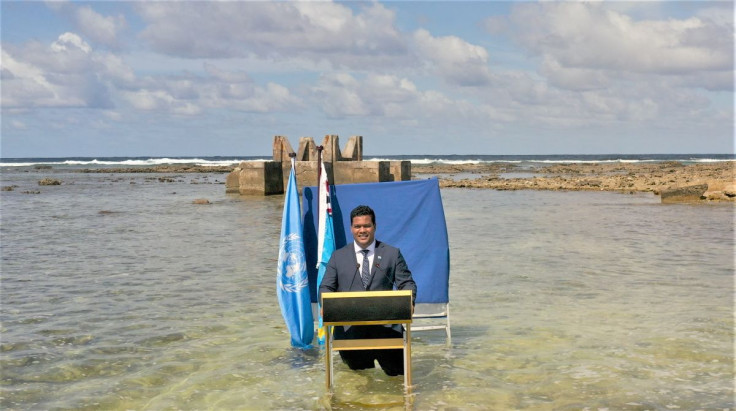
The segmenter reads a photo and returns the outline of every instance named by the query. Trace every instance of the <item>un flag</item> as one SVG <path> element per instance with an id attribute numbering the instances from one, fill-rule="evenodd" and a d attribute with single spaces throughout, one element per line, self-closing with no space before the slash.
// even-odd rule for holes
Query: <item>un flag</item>
<path id="1" fill-rule="evenodd" d="M 292 158 L 292 166 L 287 187 L 283 212 L 277 272 L 277 293 L 281 311 L 291 336 L 291 344 L 295 347 L 305 349 L 311 347 L 311 343 L 314 336 L 314 329 L 302 231 L 301 212 L 295 174 L 295 162 Z"/>

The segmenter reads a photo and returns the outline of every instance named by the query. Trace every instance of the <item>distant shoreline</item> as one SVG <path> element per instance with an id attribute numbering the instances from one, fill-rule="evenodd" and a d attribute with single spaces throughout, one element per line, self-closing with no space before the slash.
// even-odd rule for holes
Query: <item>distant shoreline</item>
<path id="1" fill-rule="evenodd" d="M 736 161 L 736 153 L 702 153 L 698 154 L 688 153 L 660 154 L 576 154 L 522 155 L 488 154 L 452 154 L 368 155 L 364 153 L 362 158 L 366 161 L 392 161 L 407 160 L 416 165 L 451 164 L 479 164 L 488 163 L 535 164 L 544 165 L 578 163 L 639 163 L 673 161 L 686 163 Z M 44 166 L 78 168 L 89 167 L 95 168 L 100 167 L 130 168 L 172 165 L 187 165 L 236 167 L 241 161 L 271 161 L 272 155 L 266 156 L 194 156 L 186 157 L 172 156 L 106 157 L 102 156 L 86 157 L 0 158 L 0 167 L 25 167 Z"/>

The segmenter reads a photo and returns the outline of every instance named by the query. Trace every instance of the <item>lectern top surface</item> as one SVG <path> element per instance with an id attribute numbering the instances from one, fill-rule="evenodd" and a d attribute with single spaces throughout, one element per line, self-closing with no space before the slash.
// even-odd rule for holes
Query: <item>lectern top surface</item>
<path id="1" fill-rule="evenodd" d="M 412 292 L 408 290 L 400 290 L 396 291 L 339 292 L 322 293 L 323 324 L 329 325 L 389 324 L 400 323 L 410 323 L 412 312 Z"/>

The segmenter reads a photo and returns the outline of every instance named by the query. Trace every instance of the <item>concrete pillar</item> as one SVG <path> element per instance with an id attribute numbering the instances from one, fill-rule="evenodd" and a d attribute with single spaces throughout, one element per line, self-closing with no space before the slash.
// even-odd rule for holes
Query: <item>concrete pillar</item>
<path id="1" fill-rule="evenodd" d="M 362 161 L 363 159 L 363 140 L 362 136 L 352 136 L 347 143 L 341 159 L 343 160 Z"/>
<path id="2" fill-rule="evenodd" d="M 329 163 L 340 161 L 342 158 L 339 145 L 339 139 L 337 135 L 326 135 L 323 140 L 322 146 L 324 147 L 322 154 L 322 158 L 324 162 L 331 162 Z"/>
<path id="3" fill-rule="evenodd" d="M 312 137 L 301 137 L 299 145 L 299 150 L 296 154 L 286 136 L 274 136 L 273 149 L 274 161 L 254 162 L 243 162 L 226 177 L 226 192 L 248 195 L 260 195 L 283 194 L 287 185 L 291 167 L 290 153 L 295 153 L 296 159 L 296 175 L 299 192 L 305 186 L 317 186 L 318 180 L 317 148 Z M 343 184 L 400 181 L 411 180 L 411 161 L 363 161 L 362 136 L 352 136 L 348 142 L 344 155 L 340 152 L 338 135 L 326 135 L 324 139 L 322 155 L 330 184 Z"/>
<path id="4" fill-rule="evenodd" d="M 316 145 L 312 137 L 301 137 L 299 144 L 299 149 L 297 153 L 296 161 L 317 161 L 317 152 Z"/>
<path id="5" fill-rule="evenodd" d="M 287 137 L 285 136 L 280 136 L 276 135 L 278 136 L 274 136 L 273 147 L 273 161 L 284 163 L 290 162 L 289 153 L 295 153 Z"/>

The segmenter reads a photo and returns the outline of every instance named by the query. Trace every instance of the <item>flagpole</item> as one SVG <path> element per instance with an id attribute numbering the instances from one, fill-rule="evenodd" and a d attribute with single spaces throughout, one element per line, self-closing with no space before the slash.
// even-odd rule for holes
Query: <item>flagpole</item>
<path id="1" fill-rule="evenodd" d="M 319 221 L 320 223 L 321 216 L 320 212 L 322 207 L 320 193 L 323 188 L 321 183 L 322 155 L 323 146 L 321 145 L 316 147 L 317 149 L 317 197 L 318 235 L 317 269 L 319 275 L 319 269 L 321 257 L 321 253 L 323 246 L 319 240 L 320 232 Z M 325 341 L 323 326 L 322 322 L 321 303 L 319 296 L 319 288 L 320 286 L 319 281 L 316 285 L 317 291 L 317 312 L 318 318 L 316 331 L 318 344 L 321 348 L 324 345 Z"/>
<path id="2" fill-rule="evenodd" d="M 324 164 L 322 153 L 324 146 L 318 146 L 318 189 L 317 193 L 318 201 L 317 260 L 317 289 L 324 275 L 329 260 L 335 248 L 333 223 L 331 214 L 332 210 L 330 202 L 330 188 L 328 174 Z M 321 314 L 321 301 L 318 300 L 318 328 L 317 333 L 320 346 L 324 345 L 326 340 L 326 336 Z"/>
<path id="3" fill-rule="evenodd" d="M 323 187 L 321 187 L 322 160 L 322 152 L 325 147 L 321 145 L 316 147 L 318 152 L 317 159 L 317 179 L 318 185 L 317 183 L 318 189 L 317 194 L 318 198 Z M 318 201 L 317 213 L 318 217 L 320 215 L 321 207 L 320 201 Z M 319 260 L 319 255 L 318 258 Z"/>

